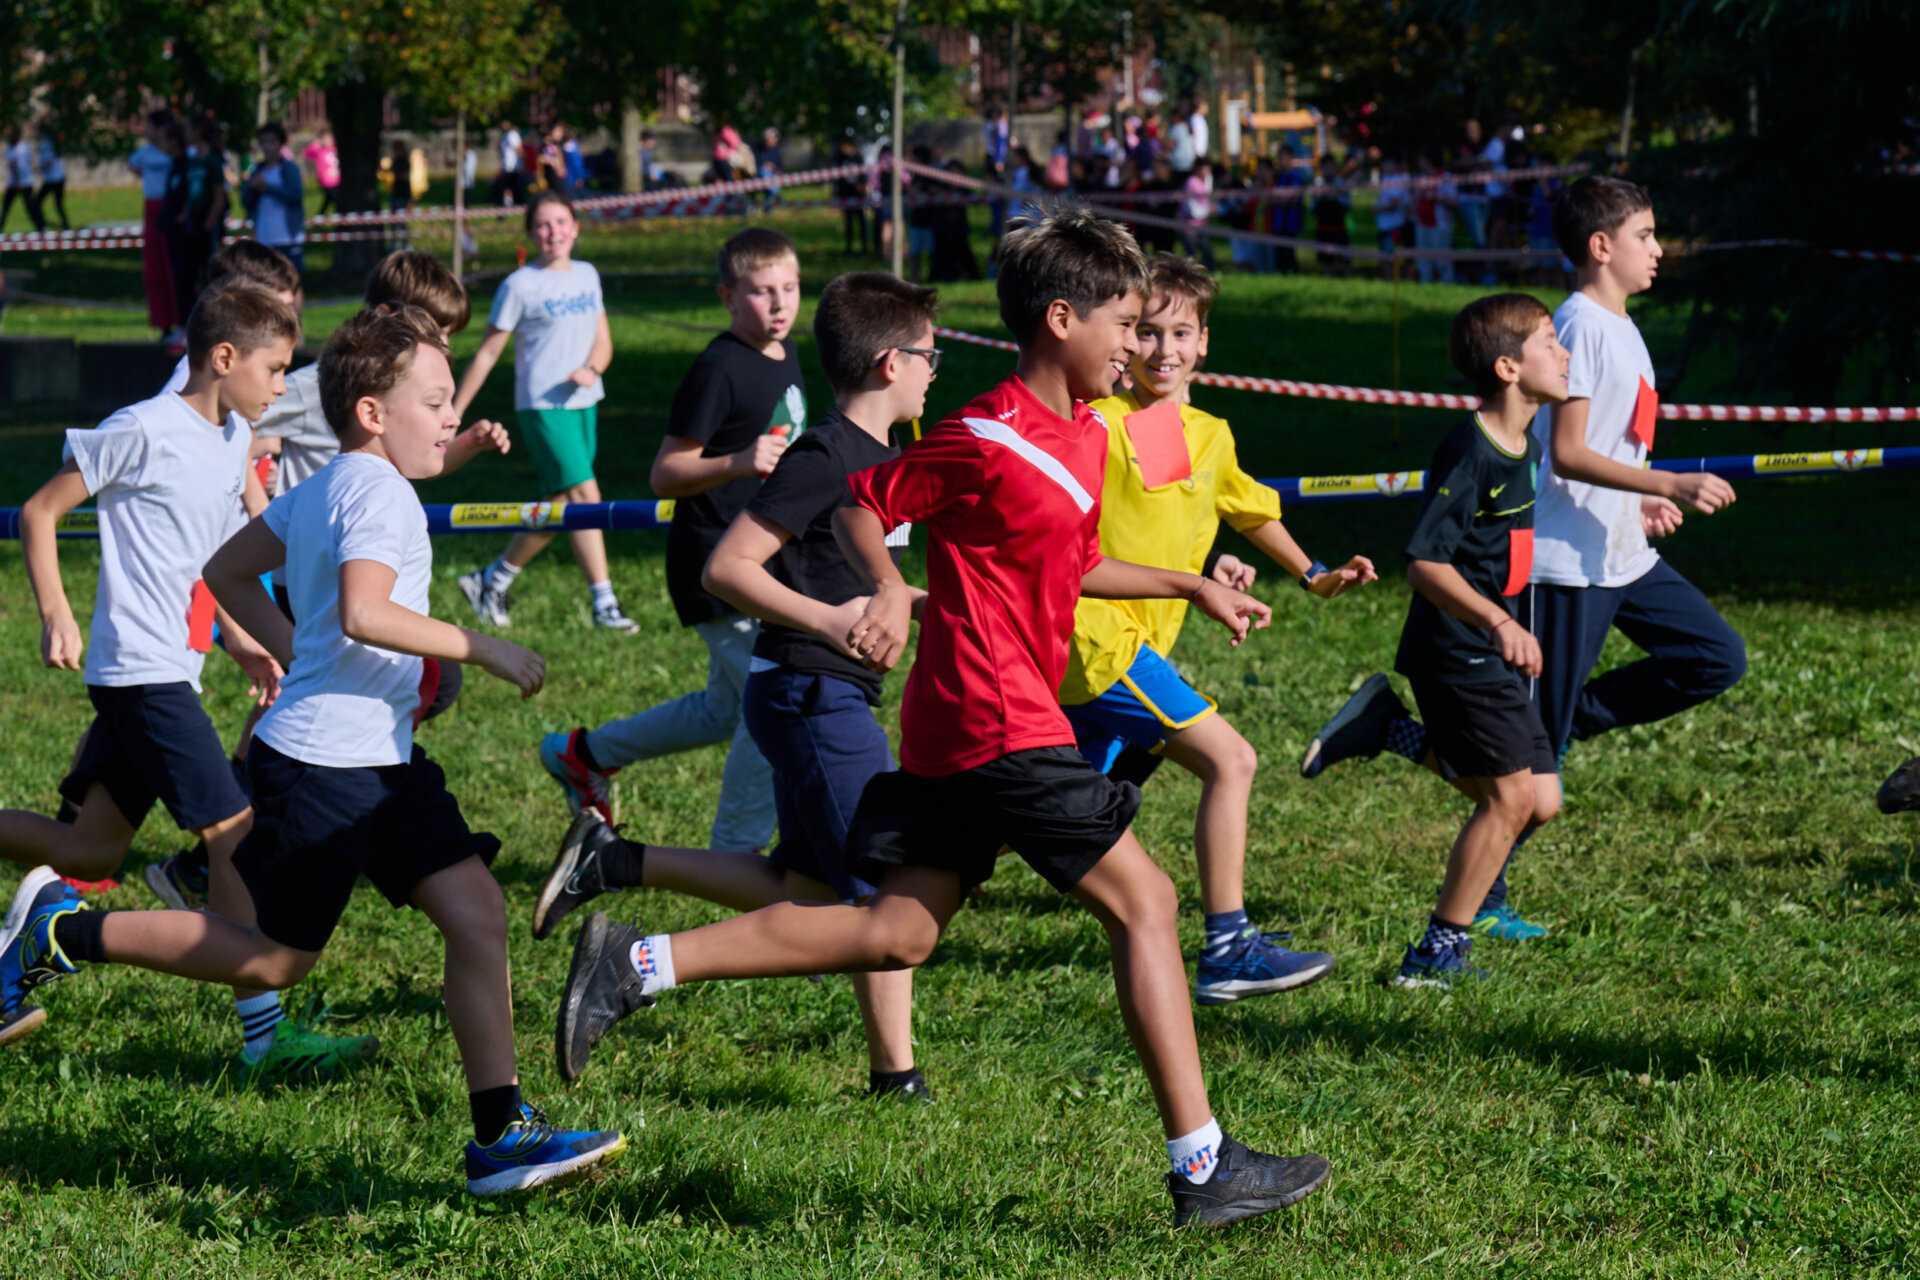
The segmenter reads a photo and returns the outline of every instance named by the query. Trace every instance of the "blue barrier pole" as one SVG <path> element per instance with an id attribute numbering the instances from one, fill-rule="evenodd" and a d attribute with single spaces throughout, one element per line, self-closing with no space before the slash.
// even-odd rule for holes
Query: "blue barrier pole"
<path id="1" fill-rule="evenodd" d="M 580 529 L 628 531 L 665 529 L 672 520 L 673 501 L 648 499 L 585 504 L 557 502 L 426 504 L 430 532 L 438 534 L 500 532 L 534 529 L 562 532 Z M 1775 454 L 1664 459 L 1651 464 L 1654 469 L 1684 473 L 1709 472 L 1731 479 L 1846 474 L 1866 471 L 1920 469 L 1920 446 Z M 1266 479 L 1286 502 L 1324 502 L 1408 496 L 1424 491 L 1424 471 Z M 59 537 L 76 539 L 97 538 L 97 512 L 81 507 L 62 519 Z M 19 508 L 0 508 L 0 540 L 19 539 Z"/>

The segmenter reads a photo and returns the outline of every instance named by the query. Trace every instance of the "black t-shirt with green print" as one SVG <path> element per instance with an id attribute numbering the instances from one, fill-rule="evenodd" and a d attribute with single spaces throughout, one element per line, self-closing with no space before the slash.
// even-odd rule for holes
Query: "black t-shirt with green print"
<path id="1" fill-rule="evenodd" d="M 1422 514 L 1404 553 L 1410 559 L 1451 564 L 1475 591 L 1517 617 L 1518 603 L 1527 586 L 1532 564 L 1535 488 L 1542 447 L 1530 431 L 1522 454 L 1509 453 L 1489 436 L 1476 415 L 1471 415 L 1443 438 L 1426 473 Z M 1517 678 L 1515 671 L 1502 660 L 1499 645 L 1485 628 L 1457 620 L 1417 593 L 1410 607 L 1395 663 L 1400 674 L 1460 685 L 1493 683 Z"/>
<path id="2" fill-rule="evenodd" d="M 785 427 L 790 442 L 808 426 L 803 373 L 793 340 L 782 339 L 783 358 L 773 360 L 726 330 L 709 343 L 683 378 L 672 405 L 668 434 L 701 443 L 703 458 L 733 454 L 752 447 L 758 437 L 777 427 Z M 668 591 L 683 627 L 730 616 L 738 611 L 701 588 L 700 579 L 710 554 L 730 524 L 760 490 L 759 478 L 738 477 L 697 495 L 677 500 L 668 536 L 666 570 Z"/>

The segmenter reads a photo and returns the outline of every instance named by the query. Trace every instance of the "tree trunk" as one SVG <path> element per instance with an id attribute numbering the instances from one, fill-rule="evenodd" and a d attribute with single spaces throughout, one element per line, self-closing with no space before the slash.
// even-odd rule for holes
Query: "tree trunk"
<path id="1" fill-rule="evenodd" d="M 341 212 L 371 212 L 378 208 L 378 182 L 384 91 L 376 84 L 360 81 L 334 84 L 326 89 L 327 115 L 336 139 L 341 170 L 337 199 Z M 379 240 L 342 241 L 335 245 L 335 274 L 344 283 L 361 281 L 379 255 Z M 396 180 L 406 180 L 401 173 Z"/>
<path id="2" fill-rule="evenodd" d="M 638 193 L 644 188 L 644 176 L 640 168 L 641 133 L 642 123 L 639 109 L 629 102 L 621 107 L 619 166 L 621 192 Z"/>
<path id="3" fill-rule="evenodd" d="M 271 108 L 274 89 L 274 78 L 267 39 L 263 33 L 257 41 L 257 61 L 256 130 L 265 125 L 271 117 Z"/>
<path id="4" fill-rule="evenodd" d="M 466 114 L 463 109 L 456 114 L 454 201 L 454 228 L 452 254 L 452 270 L 456 277 L 462 273 L 466 226 L 464 217 L 465 203 L 465 189 L 464 185 L 466 140 Z"/>
<path id="5" fill-rule="evenodd" d="M 905 162 L 904 137 L 905 24 L 908 0 L 898 0 L 894 30 L 894 77 L 892 103 L 892 158 L 890 208 L 892 227 L 891 270 L 898 277 L 904 278 L 904 257 L 908 233 L 904 217 L 901 163 Z"/>

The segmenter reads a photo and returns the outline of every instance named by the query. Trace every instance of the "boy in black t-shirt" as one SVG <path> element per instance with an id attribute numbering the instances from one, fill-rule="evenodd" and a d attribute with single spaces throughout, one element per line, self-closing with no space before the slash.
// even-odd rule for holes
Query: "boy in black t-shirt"
<path id="1" fill-rule="evenodd" d="M 762 622 L 745 688 L 744 721 L 772 768 L 781 839 L 769 855 L 653 847 L 625 841 L 588 808 L 571 825 L 535 909 L 534 936 L 548 937 L 566 914 L 603 891 L 638 886 L 668 889 L 743 909 L 794 900 L 856 900 L 871 897 L 876 887 L 848 869 L 845 849 L 849 824 L 869 779 L 894 767 L 887 739 L 870 709 L 879 704 L 883 678 L 848 650 L 846 637 L 871 595 L 833 536 L 832 516 L 851 501 L 847 477 L 897 456 L 890 428 L 920 416 L 940 353 L 932 345 L 936 293 L 882 272 L 857 272 L 834 279 L 820 297 L 814 329 L 823 367 L 836 392 L 835 406 L 794 444 L 722 538 L 705 568 L 704 586 Z M 850 974 L 868 1037 L 871 1095 L 930 1102 L 925 1080 L 915 1068 L 911 1036 L 912 969 Z M 896 563 L 907 545 L 908 525 L 887 538 Z"/>
<path id="2" fill-rule="evenodd" d="M 1531 296 L 1513 293 L 1480 298 L 1456 316 L 1449 338 L 1449 358 L 1482 398 L 1481 410 L 1444 437 L 1427 471 L 1424 509 L 1407 549 L 1412 600 L 1395 665 L 1411 684 L 1442 773 L 1476 805 L 1453 848 L 1437 904 L 1420 942 L 1409 947 L 1394 981 L 1400 987 L 1442 986 L 1482 972 L 1469 965 L 1469 924 L 1517 837 L 1558 814 L 1560 794 L 1553 750 L 1524 680 L 1538 677 L 1543 657 L 1537 640 L 1516 620 L 1516 607 L 1531 571 L 1535 489 L 1542 448 L 1528 428 L 1541 405 L 1566 400 L 1569 354 L 1557 341 L 1550 311 Z"/>
<path id="3" fill-rule="evenodd" d="M 733 519 L 746 507 L 788 446 L 807 428 L 807 407 L 797 349 L 790 335 L 800 303 L 798 254 L 786 236 L 753 227 L 731 237 L 719 253 L 718 292 L 731 317 L 730 326 L 707 345 L 676 391 L 668 430 L 651 469 L 650 484 L 658 496 L 677 500 L 668 536 L 666 574 L 669 593 L 682 625 L 698 630 L 710 651 L 706 688 L 596 729 L 548 734 L 541 743 L 540 757 L 576 812 L 587 808 L 612 821 L 608 778 L 626 764 L 730 740 L 711 842 L 718 849 L 763 849 L 772 840 L 775 816 L 769 768 L 741 722 L 741 700 L 758 624 L 702 588 L 700 578 L 708 557 Z"/>

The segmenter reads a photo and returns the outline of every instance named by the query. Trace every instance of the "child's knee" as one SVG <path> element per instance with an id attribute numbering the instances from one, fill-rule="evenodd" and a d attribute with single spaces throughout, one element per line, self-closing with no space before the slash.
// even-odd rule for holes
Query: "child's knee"
<path id="1" fill-rule="evenodd" d="M 415 891 L 414 904 L 426 913 L 451 945 L 506 945 L 508 928 L 504 894 L 486 867 L 476 856 L 430 877 Z"/>
<path id="2" fill-rule="evenodd" d="M 317 954 L 298 950 L 276 944 L 270 944 L 269 949 L 254 963 L 252 977 L 269 990 L 284 990 L 297 985 L 306 979 L 317 961 Z"/>
<path id="3" fill-rule="evenodd" d="M 1533 805 L 1531 824 L 1536 827 L 1550 822 L 1559 815 L 1562 805 L 1562 794 L 1558 775 L 1536 774 L 1534 778 Z"/>
<path id="4" fill-rule="evenodd" d="M 940 924 L 925 911 L 896 904 L 871 908 L 871 959 L 877 969 L 900 969 L 918 967 L 929 958 L 940 937 Z"/>
<path id="5" fill-rule="evenodd" d="M 1515 835 L 1534 818 L 1537 806 L 1537 793 L 1532 774 L 1514 774 L 1494 779 L 1488 793 L 1487 805 L 1500 820 L 1512 827 Z"/>
<path id="6" fill-rule="evenodd" d="M 1213 759 L 1218 776 L 1224 780 L 1250 784 L 1253 780 L 1257 771 L 1259 762 L 1257 750 L 1243 737 L 1234 732 L 1231 739 Z"/>
<path id="7" fill-rule="evenodd" d="M 1747 669 L 1746 647 L 1742 638 L 1730 630 L 1723 642 L 1710 649 L 1703 664 L 1703 676 L 1710 696 L 1716 696 L 1729 690 L 1743 678 Z"/>

